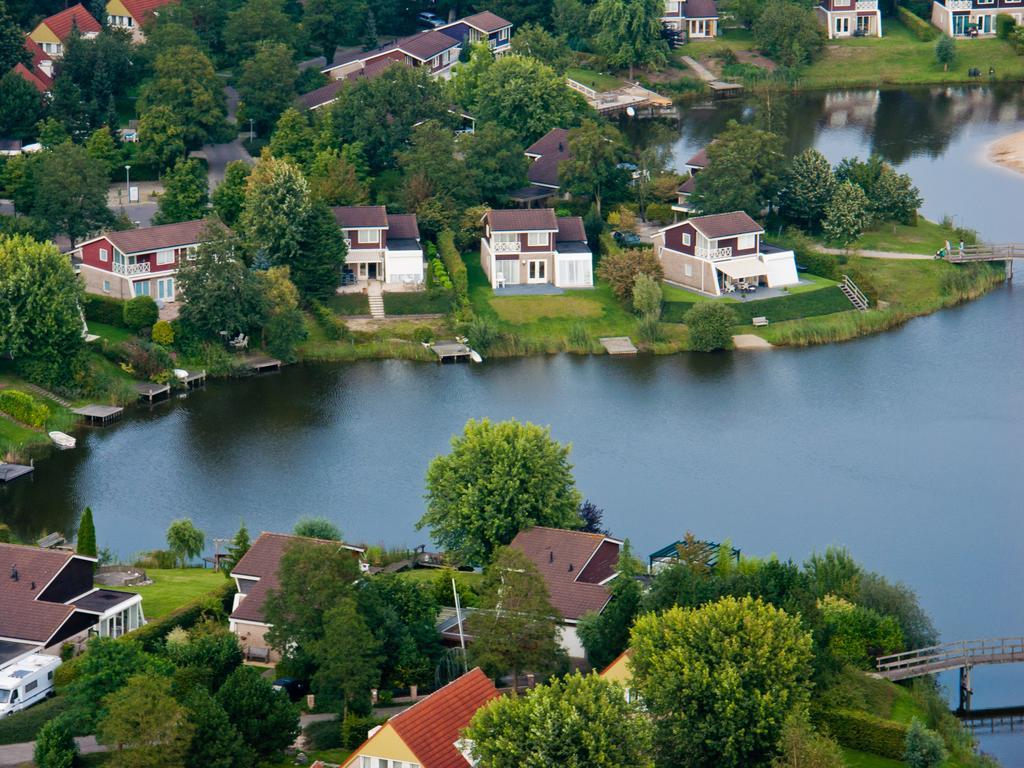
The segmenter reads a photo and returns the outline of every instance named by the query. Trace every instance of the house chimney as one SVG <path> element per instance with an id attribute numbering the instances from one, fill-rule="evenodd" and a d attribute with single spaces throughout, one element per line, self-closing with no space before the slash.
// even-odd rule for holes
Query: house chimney
<path id="1" fill-rule="evenodd" d="M 572 572 L 573 570 L 573 564 L 571 563 L 569 563 L 568 568 L 568 572 Z"/>
<path id="2" fill-rule="evenodd" d="M 30 588 L 33 592 L 36 588 L 36 584 L 35 581 L 31 581 L 30 586 Z"/>
<path id="3" fill-rule="evenodd" d="M 553 563 L 554 561 L 554 555 L 553 551 L 549 551 L 549 563 Z"/>
<path id="4" fill-rule="evenodd" d="M 558 150 L 560 153 L 564 151 L 563 143 L 561 142 L 559 142 L 558 146 Z"/>
<path id="5" fill-rule="evenodd" d="M 16 566 L 17 565 L 12 565 L 11 568 L 10 579 L 15 582 L 19 580 L 18 572 Z"/>

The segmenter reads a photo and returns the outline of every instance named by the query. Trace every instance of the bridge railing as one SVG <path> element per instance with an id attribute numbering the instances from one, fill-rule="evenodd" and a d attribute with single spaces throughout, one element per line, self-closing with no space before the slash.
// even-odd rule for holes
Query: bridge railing
<path id="1" fill-rule="evenodd" d="M 1005 637 L 989 639 L 961 641 L 948 643 L 880 657 L 877 660 L 877 672 L 882 673 L 911 672 L 916 669 L 927 668 L 932 669 L 942 667 L 950 668 L 994 661 L 1024 661 L 1024 637 Z"/>

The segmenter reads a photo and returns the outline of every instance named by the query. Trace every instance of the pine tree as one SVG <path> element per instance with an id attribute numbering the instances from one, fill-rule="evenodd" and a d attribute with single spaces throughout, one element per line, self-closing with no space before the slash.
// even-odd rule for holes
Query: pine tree
<path id="1" fill-rule="evenodd" d="M 810 148 L 794 157 L 784 181 L 784 190 L 781 196 L 781 207 L 785 216 L 809 228 L 820 221 L 835 191 L 836 181 L 830 165 L 825 157 L 816 149 Z"/>
<path id="2" fill-rule="evenodd" d="M 221 567 L 227 576 L 231 571 L 250 548 L 251 544 L 250 536 L 244 521 L 243 521 L 228 547 L 228 555 L 221 560 Z"/>
<path id="3" fill-rule="evenodd" d="M 97 557 L 96 533 L 93 519 L 93 515 L 90 507 L 86 507 L 81 517 L 77 533 L 76 550 L 78 554 L 89 557 Z"/>

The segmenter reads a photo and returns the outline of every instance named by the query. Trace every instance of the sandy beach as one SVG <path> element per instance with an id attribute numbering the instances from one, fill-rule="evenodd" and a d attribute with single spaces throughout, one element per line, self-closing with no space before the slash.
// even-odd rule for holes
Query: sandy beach
<path id="1" fill-rule="evenodd" d="M 992 162 L 1020 173 L 1024 173 L 1024 130 L 993 141 L 988 147 L 987 157 Z"/>

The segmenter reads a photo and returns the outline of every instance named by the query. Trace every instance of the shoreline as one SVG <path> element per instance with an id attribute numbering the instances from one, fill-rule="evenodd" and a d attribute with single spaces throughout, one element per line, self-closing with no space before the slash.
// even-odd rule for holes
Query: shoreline
<path id="1" fill-rule="evenodd" d="M 1024 174 L 1024 130 L 994 140 L 987 145 L 985 156 L 987 161 L 992 164 L 1019 174 Z"/>

